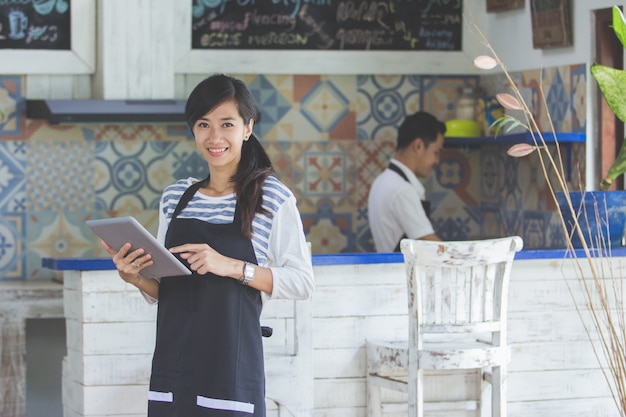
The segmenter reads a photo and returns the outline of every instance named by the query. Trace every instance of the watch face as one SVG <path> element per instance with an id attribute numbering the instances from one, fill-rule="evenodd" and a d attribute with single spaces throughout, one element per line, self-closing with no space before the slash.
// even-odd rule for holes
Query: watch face
<path id="1" fill-rule="evenodd" d="M 249 285 L 249 284 L 254 278 L 255 272 L 254 265 L 250 263 L 246 262 L 244 267 L 243 276 L 241 280 L 241 283 L 245 285 Z"/>
<path id="2" fill-rule="evenodd" d="M 246 278 L 251 279 L 254 277 L 255 270 L 253 265 L 249 263 L 246 263 L 244 271 L 244 274 Z"/>

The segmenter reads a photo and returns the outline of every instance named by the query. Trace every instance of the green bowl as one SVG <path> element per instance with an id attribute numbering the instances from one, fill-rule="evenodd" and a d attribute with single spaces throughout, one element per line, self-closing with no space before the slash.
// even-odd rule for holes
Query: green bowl
<path id="1" fill-rule="evenodd" d="M 449 137 L 470 138 L 481 137 L 482 135 L 481 128 L 478 122 L 470 120 L 453 119 L 445 122 L 446 128 L 446 134 L 445 136 Z"/>

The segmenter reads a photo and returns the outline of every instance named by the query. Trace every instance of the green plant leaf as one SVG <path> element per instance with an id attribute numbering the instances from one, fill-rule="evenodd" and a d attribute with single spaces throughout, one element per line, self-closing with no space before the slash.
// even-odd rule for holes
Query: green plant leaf
<path id="1" fill-rule="evenodd" d="M 504 133 L 510 132 L 510 131 L 519 126 L 523 127 L 524 129 L 528 130 L 528 127 L 516 118 L 510 115 L 505 115 L 495 120 L 490 126 L 490 130 L 493 129 L 494 133 L 494 138 L 498 137 L 504 128 Z"/>
<path id="2" fill-rule="evenodd" d="M 623 98 L 626 97 L 626 71 L 613 68 L 598 64 L 592 64 L 590 70 L 592 75 L 597 82 L 603 95 L 611 109 L 622 122 L 626 122 L 626 100 Z"/>
<path id="3" fill-rule="evenodd" d="M 623 14 L 619 7 L 613 5 L 612 12 L 612 20 L 613 30 L 616 35 L 620 41 L 623 47 L 626 47 L 626 22 Z"/>

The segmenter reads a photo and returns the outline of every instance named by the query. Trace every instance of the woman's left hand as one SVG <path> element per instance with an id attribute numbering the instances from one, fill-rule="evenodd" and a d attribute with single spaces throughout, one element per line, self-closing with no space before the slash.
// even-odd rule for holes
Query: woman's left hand
<path id="1" fill-rule="evenodd" d="M 182 259 L 186 260 L 189 264 L 190 269 L 201 275 L 208 273 L 235 278 L 239 278 L 240 272 L 235 272 L 238 268 L 236 267 L 237 263 L 241 264 L 242 261 L 235 260 L 222 255 L 207 244 L 186 244 L 170 248 L 170 252 L 179 254 Z"/>

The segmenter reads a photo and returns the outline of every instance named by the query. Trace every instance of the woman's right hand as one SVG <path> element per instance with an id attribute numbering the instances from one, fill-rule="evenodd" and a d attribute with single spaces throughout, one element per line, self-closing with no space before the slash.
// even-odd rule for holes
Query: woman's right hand
<path id="1" fill-rule="evenodd" d="M 112 259 L 121 278 L 125 281 L 136 286 L 141 280 L 140 270 L 153 264 L 150 254 L 144 254 L 144 250 L 140 248 L 130 252 L 131 244 L 129 243 L 124 244 L 117 252 L 103 241 L 101 241 L 104 248 L 112 257 Z"/>

